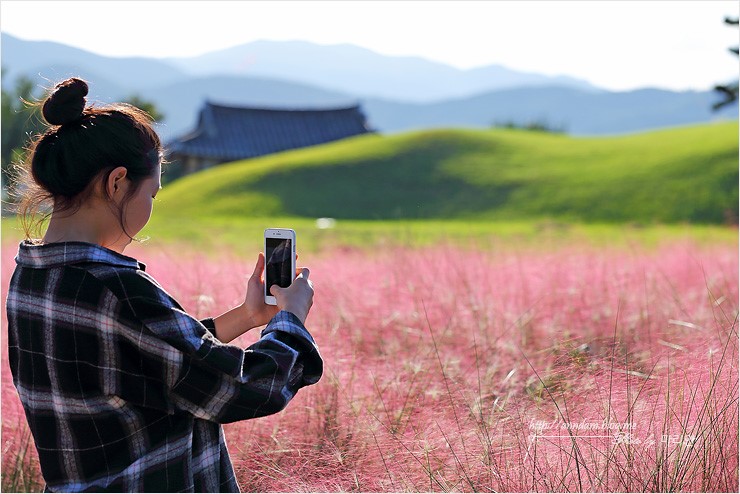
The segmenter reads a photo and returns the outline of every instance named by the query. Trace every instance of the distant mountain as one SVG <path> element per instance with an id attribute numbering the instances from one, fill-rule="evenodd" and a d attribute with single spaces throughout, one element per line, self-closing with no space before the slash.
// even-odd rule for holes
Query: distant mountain
<path id="1" fill-rule="evenodd" d="M 32 74 L 47 79 L 45 86 L 49 86 L 53 83 L 75 74 L 93 72 L 115 83 L 129 92 L 141 90 L 175 82 L 187 77 L 183 72 L 167 62 L 151 58 L 137 57 L 120 58 L 103 56 L 55 42 L 22 40 L 2 32 L 0 39 L 2 66 L 13 77 L 22 74 Z"/>
<path id="2" fill-rule="evenodd" d="M 138 90 L 114 81 L 106 75 L 94 69 L 90 69 L 86 66 L 60 64 L 49 66 L 43 65 L 31 68 L 20 74 L 13 70 L 8 70 L 8 74 L 5 74 L 5 81 L 10 82 L 14 80 L 20 75 L 24 75 L 37 83 L 39 95 L 41 94 L 41 89 L 51 89 L 55 83 L 70 77 L 79 77 L 91 82 L 89 88 L 88 101 L 105 102 L 119 101 L 135 93 L 141 94 L 142 90 Z M 2 64 L 5 68 L 5 60 Z"/>
<path id="3" fill-rule="evenodd" d="M 360 96 L 414 102 L 425 102 L 470 96 L 479 93 L 508 88 L 562 85 L 587 91 L 601 90 L 585 81 L 565 76 L 554 77 L 512 70 L 498 65 L 462 70 L 418 57 L 385 56 L 364 48 L 348 44 L 322 45 L 301 41 L 257 41 L 223 50 L 216 51 L 195 57 L 166 59 L 171 64 L 192 75 L 225 74 L 274 78 L 309 84 Z"/>
<path id="4" fill-rule="evenodd" d="M 276 54 L 261 64 L 276 72 L 301 72 L 315 79 L 342 81 L 331 87 L 356 83 L 355 89 L 337 90 L 328 86 L 272 77 L 213 74 L 207 71 L 226 71 L 222 67 L 230 65 L 236 69 L 261 66 L 256 62 L 249 64 L 242 46 L 206 55 L 187 65 L 184 61 L 104 57 L 56 43 L 24 41 L 2 33 L 2 64 L 7 73 L 4 81 L 10 83 L 20 75 L 26 75 L 43 87 L 75 74 L 91 81 L 90 100 L 102 102 L 119 101 L 135 94 L 154 103 L 166 118 L 157 128 L 165 142 L 194 128 L 199 110 L 207 99 L 215 103 L 269 107 L 316 108 L 361 103 L 371 127 L 383 133 L 437 127 L 459 127 L 482 128 L 510 122 L 521 125 L 540 121 L 578 135 L 614 134 L 716 120 L 721 118 L 738 119 L 738 105 L 732 105 L 717 113 L 710 112 L 711 104 L 720 98 L 711 92 L 678 92 L 650 89 L 625 92 L 610 92 L 533 75 L 528 86 L 521 75 L 493 66 L 464 72 L 417 58 L 384 57 L 350 45 L 327 47 L 298 42 L 249 44 L 269 46 Z M 383 89 L 395 85 L 400 92 L 421 93 L 429 87 L 450 86 L 449 92 L 467 93 L 476 84 L 488 81 L 495 86 L 513 84 L 516 76 L 523 86 L 481 91 L 471 95 L 424 102 L 367 96 L 376 87 Z M 295 48 L 290 67 L 281 69 L 279 61 L 288 57 L 279 46 Z M 316 50 L 328 49 L 320 64 Z M 186 73 L 184 66 L 193 72 L 203 72 L 197 76 Z M 550 79 L 551 86 L 540 85 Z M 421 72 L 429 79 L 419 79 Z"/>
<path id="5" fill-rule="evenodd" d="M 234 105 L 289 108 L 336 107 L 359 102 L 371 128 L 384 133 L 433 128 L 483 128 L 510 123 L 524 125 L 534 122 L 542 122 L 573 135 L 600 135 L 631 132 L 725 119 L 737 119 L 738 104 L 716 113 L 711 111 L 711 104 L 718 99 L 712 92 L 676 92 L 654 89 L 645 89 L 627 92 L 586 92 L 570 88 L 558 87 L 520 88 L 489 92 L 471 97 L 426 104 L 401 102 L 378 99 L 358 99 L 349 94 L 330 91 L 321 88 L 276 80 L 227 76 L 196 78 L 145 92 L 145 96 L 154 101 L 166 116 L 165 124 L 158 129 L 165 140 L 186 132 L 195 126 L 198 113 L 205 100 Z"/>
<path id="6" fill-rule="evenodd" d="M 541 122 L 575 135 L 591 135 L 623 133 L 724 119 L 738 119 L 738 105 L 731 105 L 719 112 L 713 112 L 710 107 L 719 97 L 711 91 L 698 92 L 694 91 L 678 92 L 655 89 L 643 89 L 625 92 L 587 92 L 565 87 L 541 87 L 509 89 L 485 93 L 471 97 L 428 104 L 413 104 L 375 99 L 364 100 L 363 105 L 373 125 L 388 132 L 440 127 L 467 127 L 480 128 L 509 123 L 524 125 L 534 122 Z"/>
<path id="7" fill-rule="evenodd" d="M 430 128 L 483 128 L 510 123 L 518 125 L 540 122 L 574 135 L 600 135 L 636 132 L 644 130 L 726 119 L 736 119 L 738 114 L 737 103 L 717 113 L 711 111 L 711 104 L 718 99 L 714 92 L 676 92 L 654 89 L 645 89 L 627 92 L 586 92 L 575 89 L 560 87 L 520 88 L 489 92 L 471 97 L 426 104 L 401 102 L 378 99 L 358 99 L 349 94 L 329 91 L 315 87 L 275 80 L 232 76 L 196 78 L 143 93 L 156 103 L 166 116 L 165 124 L 158 129 L 165 141 L 194 128 L 198 113 L 205 100 L 234 105 L 289 108 L 336 107 L 359 102 L 371 128 L 384 133 L 391 133 Z"/>

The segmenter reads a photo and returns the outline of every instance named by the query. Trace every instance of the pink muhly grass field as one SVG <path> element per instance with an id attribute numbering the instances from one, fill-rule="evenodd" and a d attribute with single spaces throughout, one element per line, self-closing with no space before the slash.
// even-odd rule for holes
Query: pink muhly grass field
<path id="1" fill-rule="evenodd" d="M 242 491 L 738 491 L 738 258 L 736 245 L 698 245 L 688 241 L 654 247 L 594 248 L 584 244 L 546 250 L 542 248 L 464 249 L 448 246 L 367 250 L 340 249 L 301 256 L 299 263 L 309 265 L 317 294 L 307 323 L 325 357 L 325 376 L 319 384 L 302 390 L 283 412 L 273 416 L 224 426 Z M 207 257 L 181 248 L 142 245 L 127 251 L 149 265 L 148 269 L 188 310 L 200 317 L 217 314 L 240 301 L 255 259 L 233 254 Z M 2 487 L 7 490 L 37 490 L 43 487 L 25 420 L 13 388 L 4 343 L 2 353 Z M 6 292 L 16 250 L 11 244 L 2 253 L 2 288 Z M 257 329 L 236 341 L 245 346 L 257 339 Z"/>

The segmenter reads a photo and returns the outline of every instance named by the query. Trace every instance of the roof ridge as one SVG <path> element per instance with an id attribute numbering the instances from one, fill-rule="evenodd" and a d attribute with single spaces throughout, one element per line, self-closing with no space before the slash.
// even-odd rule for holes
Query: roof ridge
<path id="1" fill-rule="evenodd" d="M 237 105 L 221 103 L 217 103 L 207 99 L 204 104 L 208 107 L 220 109 L 243 110 L 274 112 L 333 112 L 340 111 L 355 110 L 360 108 L 360 103 L 356 102 L 349 105 L 337 106 L 322 106 L 290 107 L 247 105 Z"/>

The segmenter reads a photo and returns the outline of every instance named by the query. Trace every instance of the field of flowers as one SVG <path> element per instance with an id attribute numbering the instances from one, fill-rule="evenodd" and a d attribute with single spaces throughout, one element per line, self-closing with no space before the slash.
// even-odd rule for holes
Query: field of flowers
<path id="1" fill-rule="evenodd" d="M 738 252 L 736 243 L 697 243 L 689 239 L 648 247 L 636 244 L 597 248 L 586 243 L 552 247 L 503 245 L 463 248 L 451 245 L 416 248 L 334 249 L 302 254 L 299 263 L 310 266 L 316 292 L 314 307 L 307 321 L 325 360 L 325 375 L 319 384 L 302 390 L 285 411 L 273 416 L 225 426 L 227 439 L 243 491 L 711 491 L 738 492 Z M 147 263 L 148 269 L 188 310 L 200 317 L 219 313 L 240 300 L 254 260 L 241 254 L 202 254 L 183 247 L 135 246 L 128 253 Z M 43 486 L 23 415 L 12 387 L 5 342 L 2 347 L 2 486 L 4 490 L 40 490 Z M 3 301 L 13 267 L 14 245 L 6 245 L 2 252 Z M 256 329 L 236 341 L 245 346 L 258 337 Z"/>

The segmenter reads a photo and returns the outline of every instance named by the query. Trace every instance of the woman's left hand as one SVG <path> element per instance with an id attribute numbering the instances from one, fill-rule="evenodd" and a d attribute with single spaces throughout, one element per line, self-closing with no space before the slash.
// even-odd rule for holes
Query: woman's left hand
<path id="1" fill-rule="evenodd" d="M 254 271 L 248 281 L 247 288 L 247 292 L 244 305 L 251 320 L 250 329 L 256 327 L 265 325 L 276 315 L 279 310 L 277 306 L 267 305 L 264 300 L 264 280 L 262 279 L 264 270 L 265 262 L 264 254 L 260 252 L 258 258 Z"/>

